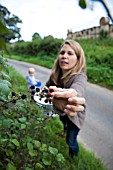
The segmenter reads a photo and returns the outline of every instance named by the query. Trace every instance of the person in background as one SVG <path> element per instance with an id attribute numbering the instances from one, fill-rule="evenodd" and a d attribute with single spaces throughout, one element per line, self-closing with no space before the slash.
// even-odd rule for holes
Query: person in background
<path id="1" fill-rule="evenodd" d="M 35 79 L 35 69 L 33 68 L 29 68 L 28 71 L 28 73 L 26 77 L 28 86 L 28 89 L 32 88 L 30 87 L 33 86 L 40 87 L 41 86 L 41 82 L 40 81 Z"/>
<path id="2" fill-rule="evenodd" d="M 57 58 L 53 67 L 52 72 L 46 84 L 46 86 L 50 89 L 54 91 L 52 92 L 53 98 L 53 102 L 54 112 L 58 114 L 59 114 L 60 120 L 62 121 L 64 128 L 65 133 L 66 131 L 66 141 L 69 147 L 69 155 L 72 159 L 75 155 L 77 156 L 79 152 L 79 147 L 77 139 L 78 134 L 83 125 L 85 118 L 86 114 L 85 109 L 85 101 L 84 97 L 85 89 L 87 81 L 86 70 L 86 62 L 84 52 L 80 44 L 73 40 L 65 40 L 61 47 L 59 54 Z M 81 105 L 80 102 L 81 98 L 82 100 Z"/>

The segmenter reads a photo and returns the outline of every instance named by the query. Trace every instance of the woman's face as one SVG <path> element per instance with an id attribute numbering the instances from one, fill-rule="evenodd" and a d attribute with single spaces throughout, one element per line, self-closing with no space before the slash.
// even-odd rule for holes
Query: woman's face
<path id="1" fill-rule="evenodd" d="M 59 63 L 61 70 L 62 68 L 63 73 L 64 73 L 70 69 L 74 66 L 76 65 L 77 61 L 77 57 L 74 51 L 70 46 L 71 45 L 66 44 L 61 48 L 59 56 Z"/>

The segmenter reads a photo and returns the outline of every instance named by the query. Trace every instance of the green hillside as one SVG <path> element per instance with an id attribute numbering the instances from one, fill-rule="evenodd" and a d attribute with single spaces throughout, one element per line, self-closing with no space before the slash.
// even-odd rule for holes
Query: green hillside
<path id="1" fill-rule="evenodd" d="M 87 66 L 87 72 L 88 80 L 89 82 L 94 83 L 113 90 L 113 39 L 105 38 L 107 39 L 89 39 L 79 40 L 78 42 L 80 43 L 84 50 L 86 58 Z M 39 39 L 31 42 L 20 42 L 16 43 L 13 47 L 9 47 L 10 51 L 12 55 L 6 57 L 29 62 L 37 64 L 48 68 L 52 68 L 54 62 L 57 56 L 60 46 L 63 41 L 62 39 L 56 39 L 52 37 L 47 37 L 43 39 Z"/>

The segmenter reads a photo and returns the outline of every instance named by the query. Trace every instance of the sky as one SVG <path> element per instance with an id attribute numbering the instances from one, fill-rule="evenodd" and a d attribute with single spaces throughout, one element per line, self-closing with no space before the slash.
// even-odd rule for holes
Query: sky
<path id="1" fill-rule="evenodd" d="M 30 41 L 32 40 L 32 36 L 35 32 L 39 33 L 42 38 L 46 36 L 51 35 L 55 38 L 61 38 L 65 39 L 67 36 L 67 30 L 70 29 L 74 32 L 89 28 L 96 26 L 99 26 L 99 22 L 100 18 L 104 16 L 107 17 L 107 14 L 101 3 L 97 2 L 93 3 L 93 10 L 90 9 L 91 3 L 88 3 L 88 5 L 87 9 L 83 9 L 79 7 L 78 2 L 78 0 L 0 0 L 0 4 L 4 6 L 13 14 L 17 16 L 22 20 L 22 24 L 18 24 L 18 27 L 21 28 L 21 29 L 20 33 L 22 37 L 20 38 L 26 41 Z M 113 1 L 111 0 L 105 0 L 110 3 L 109 4 L 109 10 L 110 8 L 112 13 L 113 11 Z"/>

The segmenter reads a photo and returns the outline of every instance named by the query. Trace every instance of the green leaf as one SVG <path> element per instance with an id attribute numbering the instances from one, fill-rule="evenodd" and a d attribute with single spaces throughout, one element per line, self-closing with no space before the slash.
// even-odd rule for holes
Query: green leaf
<path id="1" fill-rule="evenodd" d="M 39 148 L 41 145 L 40 141 L 34 140 L 33 142 L 36 147 Z"/>
<path id="2" fill-rule="evenodd" d="M 28 143 L 32 141 L 32 138 L 29 136 L 24 136 L 26 137 L 22 139 L 24 139 L 24 142 Z"/>
<path id="3" fill-rule="evenodd" d="M 35 167 L 36 169 L 40 169 L 45 168 L 41 165 L 43 164 L 37 163 L 36 163 Z"/>
<path id="4" fill-rule="evenodd" d="M 58 150 L 57 149 L 50 146 L 49 145 L 49 150 L 51 154 L 56 155 L 58 154 Z"/>
<path id="5" fill-rule="evenodd" d="M 56 157 L 59 162 L 64 162 L 65 160 L 62 154 L 60 152 Z"/>
<path id="6" fill-rule="evenodd" d="M 50 155 L 46 153 L 44 153 L 42 160 L 45 165 L 51 165 L 52 163 L 52 161 Z"/>
<path id="7" fill-rule="evenodd" d="M 4 128 L 10 128 L 11 124 L 13 121 L 10 119 L 4 119 L 2 124 Z"/>
<path id="8" fill-rule="evenodd" d="M 0 101 L 4 102 L 7 101 L 5 97 L 4 96 L 0 96 Z"/>
<path id="9" fill-rule="evenodd" d="M 12 158 L 13 154 L 13 151 L 11 150 L 6 150 L 6 153 L 8 157 L 11 156 Z"/>
<path id="10" fill-rule="evenodd" d="M 9 81 L 2 79 L 4 80 L 0 80 L 0 83 L 4 83 L 4 84 L 8 85 L 9 89 L 10 87 L 11 89 L 12 85 Z"/>
<path id="11" fill-rule="evenodd" d="M 0 63 L 2 63 L 4 59 L 3 58 L 0 54 Z"/>
<path id="12" fill-rule="evenodd" d="M 7 72 L 8 73 L 9 73 L 9 69 L 7 64 L 5 63 L 3 66 L 4 68 Z"/>
<path id="13" fill-rule="evenodd" d="M 86 0 L 79 0 L 79 6 L 84 9 L 86 8 Z"/>
<path id="14" fill-rule="evenodd" d="M 0 33 L 1 35 L 4 34 L 8 34 L 9 32 L 8 28 L 0 21 L 0 31 L 1 29 Z"/>
<path id="15" fill-rule="evenodd" d="M 1 142 L 5 142 L 9 140 L 7 139 L 1 139 Z"/>
<path id="16" fill-rule="evenodd" d="M 45 165 L 51 165 L 51 160 L 47 160 L 43 158 L 42 160 Z"/>
<path id="17" fill-rule="evenodd" d="M 16 167 L 13 165 L 9 163 L 8 162 L 6 169 L 7 170 L 16 170 Z"/>
<path id="18" fill-rule="evenodd" d="M 37 156 L 38 154 L 39 153 L 35 150 L 30 150 L 32 151 L 29 151 L 30 156 Z"/>
<path id="19" fill-rule="evenodd" d="M 26 128 L 26 125 L 25 124 L 21 124 L 21 127 L 19 128 L 24 129 Z"/>
<path id="20" fill-rule="evenodd" d="M 33 144 L 31 143 L 27 143 L 28 150 L 31 151 L 33 150 Z"/>
<path id="21" fill-rule="evenodd" d="M 0 50 L 6 50 L 7 52 L 5 40 L 0 36 Z M 1 31 L 1 30 L 0 29 L 0 31 Z"/>
<path id="22" fill-rule="evenodd" d="M 32 168 L 26 167 L 26 169 L 24 170 L 34 170 Z"/>
<path id="23" fill-rule="evenodd" d="M 0 72 L 0 77 L 2 77 L 4 79 L 10 79 L 9 74 L 8 76 L 5 72 L 1 71 Z"/>
<path id="24" fill-rule="evenodd" d="M 47 151 L 47 145 L 46 144 L 42 144 L 41 148 L 40 146 L 40 151 Z"/>
<path id="25" fill-rule="evenodd" d="M 12 141 L 11 139 L 12 143 L 18 147 L 20 146 L 20 143 L 16 140 L 18 139 L 12 139 Z"/>
<path id="26" fill-rule="evenodd" d="M 5 119 L 4 116 L 0 115 L 0 120 L 4 120 Z"/>
<path id="27" fill-rule="evenodd" d="M 19 118 L 19 121 L 23 123 L 26 122 L 26 117 L 21 117 L 23 118 Z"/>
<path id="28" fill-rule="evenodd" d="M 26 169 L 24 170 L 34 170 L 32 168 L 26 167 Z"/>
<path id="29" fill-rule="evenodd" d="M 1 83 L 0 84 L 0 95 L 3 95 L 8 96 L 10 92 L 10 89 L 7 84 Z"/>

